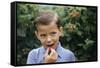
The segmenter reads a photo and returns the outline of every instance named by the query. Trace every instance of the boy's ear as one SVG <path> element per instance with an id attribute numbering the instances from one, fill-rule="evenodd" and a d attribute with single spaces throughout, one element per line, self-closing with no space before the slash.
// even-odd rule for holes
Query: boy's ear
<path id="1" fill-rule="evenodd" d="M 62 26 L 61 28 L 60 26 L 60 36 L 62 36 L 63 30 Z"/>
<path id="2" fill-rule="evenodd" d="M 35 33 L 35 34 L 38 39 L 38 34 L 36 30 Z"/>

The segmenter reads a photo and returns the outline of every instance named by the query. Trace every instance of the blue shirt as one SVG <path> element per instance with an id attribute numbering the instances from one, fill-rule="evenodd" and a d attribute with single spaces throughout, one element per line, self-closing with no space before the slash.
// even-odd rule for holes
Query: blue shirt
<path id="1" fill-rule="evenodd" d="M 34 49 L 30 51 L 28 56 L 27 63 L 28 64 L 39 64 L 44 62 L 44 56 L 46 49 L 43 47 L 39 47 L 41 48 Z M 75 57 L 73 53 L 69 50 L 62 47 L 60 43 L 61 42 L 59 42 L 55 50 L 56 50 L 56 51 L 58 55 L 57 61 L 55 62 L 68 62 L 75 61 Z"/>

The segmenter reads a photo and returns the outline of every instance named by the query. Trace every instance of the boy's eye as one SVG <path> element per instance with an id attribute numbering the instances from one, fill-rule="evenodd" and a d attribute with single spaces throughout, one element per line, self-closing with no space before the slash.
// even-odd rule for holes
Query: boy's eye
<path id="1" fill-rule="evenodd" d="M 42 34 L 39 36 L 44 37 L 46 36 L 46 34 Z"/>
<path id="2" fill-rule="evenodd" d="M 56 32 L 52 32 L 51 34 L 56 34 Z"/>
<path id="3" fill-rule="evenodd" d="M 51 32 L 51 35 L 55 35 L 57 33 L 55 32 Z"/>

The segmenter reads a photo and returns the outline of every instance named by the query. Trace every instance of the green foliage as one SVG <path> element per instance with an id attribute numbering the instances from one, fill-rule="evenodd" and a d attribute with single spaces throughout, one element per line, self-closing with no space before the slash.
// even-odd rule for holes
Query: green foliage
<path id="1" fill-rule="evenodd" d="M 27 58 L 29 51 L 35 48 L 36 48 L 40 47 L 40 43 L 37 39 L 34 33 L 34 29 L 35 30 L 33 26 L 34 19 L 35 19 L 39 12 L 46 11 L 50 11 L 57 12 L 59 15 L 61 19 L 61 24 L 63 28 L 64 32 L 63 30 L 62 37 L 60 39 L 61 42 L 63 47 L 66 48 L 70 49 L 75 54 L 77 61 L 87 61 L 96 60 L 97 58 L 97 47 L 96 40 L 97 42 L 96 33 L 96 24 L 97 26 L 96 19 L 96 12 L 97 12 L 96 8 L 92 7 L 83 7 L 67 6 L 60 6 L 44 5 L 28 4 L 17 4 L 17 64 L 26 64 Z"/>

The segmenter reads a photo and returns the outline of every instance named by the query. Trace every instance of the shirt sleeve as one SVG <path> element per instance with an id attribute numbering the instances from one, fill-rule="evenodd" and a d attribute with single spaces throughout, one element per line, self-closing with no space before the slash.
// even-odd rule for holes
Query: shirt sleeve
<path id="1" fill-rule="evenodd" d="M 36 52 L 37 51 L 34 50 L 30 51 L 28 55 L 27 62 L 26 64 L 36 64 Z"/>

